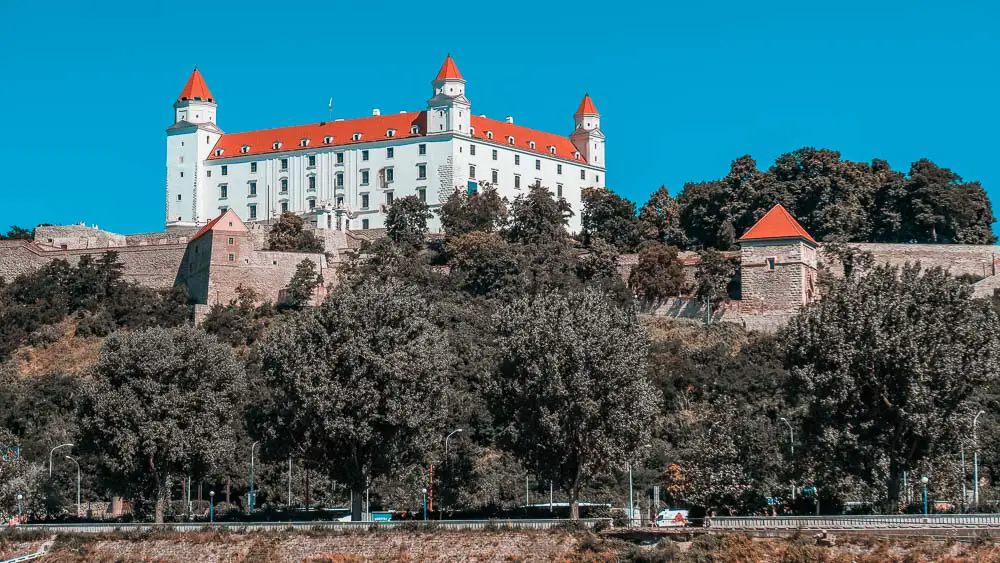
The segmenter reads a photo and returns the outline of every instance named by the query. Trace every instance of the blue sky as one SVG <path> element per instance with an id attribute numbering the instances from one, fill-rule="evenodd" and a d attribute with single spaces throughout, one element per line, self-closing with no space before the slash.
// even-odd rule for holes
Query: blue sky
<path id="1" fill-rule="evenodd" d="M 780 154 L 806 145 L 836 149 L 851 160 L 887 159 L 897 170 L 924 156 L 984 185 L 994 200 L 1000 202 L 1000 167 L 995 163 L 1000 101 L 1000 9 L 995 2 L 897 0 L 821 2 L 549 2 L 448 3 L 260 2 L 0 2 L 0 153 L 6 174 L 0 225 L 85 222 L 123 233 L 160 230 L 164 219 L 165 128 L 172 122 L 172 104 L 196 64 L 219 102 L 219 126 L 231 132 L 326 120 L 328 99 L 333 96 L 335 117 L 362 117 L 378 106 L 384 112 L 420 110 L 430 95 L 430 82 L 449 51 L 467 80 L 474 111 L 496 117 L 512 114 L 518 124 L 567 135 L 572 130 L 572 115 L 585 91 L 594 96 L 607 135 L 608 186 L 641 204 L 662 183 L 675 195 L 685 182 L 722 177 L 735 157 L 750 153 L 764 169 Z"/>

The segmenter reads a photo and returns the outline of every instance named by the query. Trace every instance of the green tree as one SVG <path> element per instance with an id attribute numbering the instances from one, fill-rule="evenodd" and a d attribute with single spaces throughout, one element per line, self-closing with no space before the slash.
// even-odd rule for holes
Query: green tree
<path id="1" fill-rule="evenodd" d="M 340 285 L 319 308 L 292 315 L 278 328 L 270 331 L 258 347 L 266 401 L 251 422 L 251 435 L 263 441 L 264 456 L 282 459 L 289 457 L 305 459 L 328 471 L 328 477 L 349 487 L 353 494 L 352 519 L 360 520 L 363 491 L 370 481 L 419 462 L 429 449 L 440 446 L 440 432 L 447 415 L 449 367 L 453 364 L 446 334 L 431 321 L 432 310 L 419 291 L 394 280 L 383 283 L 372 279 L 354 287 Z"/>
<path id="2" fill-rule="evenodd" d="M 678 258 L 678 251 L 676 247 L 660 244 L 652 244 L 640 249 L 637 263 L 630 273 L 628 284 L 642 301 L 649 305 L 654 305 L 668 298 L 679 295 L 683 287 L 684 281 L 683 267 Z"/>
<path id="3" fill-rule="evenodd" d="M 649 436 L 647 418 L 658 411 L 657 395 L 645 376 L 646 335 L 632 310 L 618 308 L 602 294 L 591 289 L 567 295 L 553 293 L 531 297 L 521 297 L 501 309 L 494 318 L 500 360 L 487 392 L 496 427 L 502 429 L 500 439 L 510 452 L 540 479 L 550 480 L 570 496 L 572 518 L 579 518 L 578 500 L 581 488 L 596 475 L 611 470 L 617 463 L 634 458 Z"/>
<path id="4" fill-rule="evenodd" d="M 735 259 L 728 258 L 721 253 L 713 249 L 707 249 L 700 253 L 700 261 L 695 272 L 696 292 L 698 297 L 716 303 L 729 299 L 731 285 L 734 281 L 737 269 L 737 263 Z"/>
<path id="5" fill-rule="evenodd" d="M 489 295 L 505 289 L 509 290 L 521 287 L 520 266 L 516 250 L 496 233 L 474 231 L 463 235 L 449 237 L 447 244 L 448 253 L 451 257 L 449 263 L 455 286 L 472 295 Z"/>
<path id="6" fill-rule="evenodd" d="M 665 186 L 661 186 L 640 209 L 638 219 L 640 229 L 644 238 L 681 248 L 685 247 L 688 242 L 680 223 L 680 207 L 676 199 L 671 196 Z"/>
<path id="7" fill-rule="evenodd" d="M 262 335 L 266 326 L 267 319 L 274 314 L 274 308 L 269 302 L 259 306 L 255 306 L 260 296 L 253 290 L 240 285 L 235 289 L 236 297 L 225 305 L 218 303 L 213 305 L 203 320 L 201 328 L 209 334 L 215 335 L 222 341 L 227 342 L 234 346 L 249 346 L 254 344 Z"/>
<path id="8" fill-rule="evenodd" d="M 519 195 L 511 205 L 510 222 L 505 232 L 506 238 L 511 242 L 523 244 L 541 244 L 566 241 L 568 237 L 566 226 L 572 214 L 570 205 L 563 199 L 555 199 L 549 189 L 537 184 L 530 186 L 528 193 Z"/>
<path id="9" fill-rule="evenodd" d="M 268 249 L 276 251 L 305 252 L 319 253 L 324 252 L 324 246 L 322 241 L 316 237 L 313 231 L 304 229 L 304 222 L 302 217 L 290 212 L 284 212 L 272 226 L 268 234 Z"/>
<path id="10" fill-rule="evenodd" d="M 427 205 L 416 196 L 408 196 L 395 200 L 389 208 L 386 218 L 386 228 L 388 237 L 396 243 L 418 248 L 423 246 L 428 231 L 427 220 L 433 217 Z"/>
<path id="11" fill-rule="evenodd" d="M 620 252 L 632 252 L 641 241 L 641 231 L 636 215 L 636 208 L 634 203 L 605 188 L 586 188 L 581 193 L 583 206 L 581 214 L 582 228 L 582 237 L 584 244 L 590 245 L 592 238 L 600 238 L 616 247 Z"/>
<path id="12" fill-rule="evenodd" d="M 438 211 L 445 233 L 449 236 L 460 236 L 475 231 L 491 233 L 497 232 L 505 226 L 508 218 L 508 208 L 507 201 L 501 197 L 495 187 L 489 184 L 481 184 L 478 190 L 470 194 L 464 190 L 455 190 L 442 205 Z"/>
<path id="13" fill-rule="evenodd" d="M 44 514 L 44 474 L 41 464 L 29 462 L 27 457 L 22 455 L 18 458 L 0 459 L 0 523 L 5 526 L 18 516 L 18 494 L 23 497 L 20 502 L 22 513 L 25 517 L 38 514 Z M 0 448 L 4 448 L 5 453 L 20 444 L 17 438 L 5 428 L 0 427 Z"/>
<path id="14" fill-rule="evenodd" d="M 961 177 L 949 169 L 940 167 L 925 158 L 912 164 L 900 196 L 894 201 L 902 222 L 894 238 L 902 242 L 914 241 L 919 242 L 977 244 L 994 244 L 997 240 L 992 231 L 992 224 L 995 220 L 989 199 L 985 191 L 978 182 L 963 182 Z"/>
<path id="15" fill-rule="evenodd" d="M 198 476 L 207 474 L 213 465 L 226 458 L 235 444 L 233 429 L 246 388 L 245 372 L 229 347 L 201 331 L 189 327 L 116 332 L 110 336 L 103 347 L 79 411 L 84 449 L 101 460 L 100 470 L 112 491 L 137 500 L 155 499 L 155 521 L 162 524 L 167 509 L 171 479 L 189 475 Z"/>
<path id="16" fill-rule="evenodd" d="M 12 225 L 6 234 L 0 233 L 0 240 L 33 240 L 34 236 L 34 229 L 29 229 L 14 225 Z"/>
<path id="17" fill-rule="evenodd" d="M 292 309 L 300 309 L 309 304 L 317 288 L 321 286 L 323 282 L 322 274 L 317 271 L 316 265 L 311 259 L 304 259 L 297 265 L 296 270 L 285 289 L 285 300 L 283 304 Z"/>
<path id="18" fill-rule="evenodd" d="M 917 264 L 900 268 L 877 265 L 859 275 L 852 275 L 834 286 L 822 301 L 803 310 L 780 336 L 788 345 L 786 362 L 791 372 L 789 391 L 801 410 L 801 438 L 806 444 L 814 470 L 832 485 L 854 479 L 877 489 L 893 509 L 900 498 L 901 473 L 917 469 L 921 461 L 939 454 L 953 453 L 952 444 L 965 433 L 976 408 L 972 400 L 977 390 L 996 384 L 1000 368 L 1000 346 L 997 315 L 985 300 L 971 299 L 971 288 L 938 268 L 923 271 Z"/>

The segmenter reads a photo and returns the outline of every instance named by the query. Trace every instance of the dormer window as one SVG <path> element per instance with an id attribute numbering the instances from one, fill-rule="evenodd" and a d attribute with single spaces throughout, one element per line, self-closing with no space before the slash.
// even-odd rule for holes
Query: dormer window
<path id="1" fill-rule="evenodd" d="M 513 136 L 507 136 L 507 142 L 512 145 L 514 144 L 515 140 Z"/>
<path id="2" fill-rule="evenodd" d="M 352 139 L 354 141 L 360 141 L 362 138 L 362 133 L 356 132 L 354 134 L 353 132 Z"/>
<path id="3" fill-rule="evenodd" d="M 300 146 L 305 147 L 309 146 L 310 142 L 310 138 L 302 138 L 300 141 Z"/>
<path id="4" fill-rule="evenodd" d="M 396 130 L 391 128 L 386 131 L 386 136 L 389 137 L 394 137 L 396 134 Z"/>
<path id="5" fill-rule="evenodd" d="M 275 141 L 272 146 L 274 150 L 280 150 L 283 144 L 281 141 Z"/>
<path id="6" fill-rule="evenodd" d="M 529 141 L 529 143 L 528 144 L 530 149 L 535 149 L 536 147 L 536 143 L 533 141 Z"/>
<path id="7" fill-rule="evenodd" d="M 411 134 L 419 134 L 420 130 L 419 126 L 417 125 L 412 125 L 410 130 Z"/>
<path id="8" fill-rule="evenodd" d="M 244 154 L 248 153 L 250 150 L 250 145 L 242 145 L 240 151 Z"/>
<path id="9" fill-rule="evenodd" d="M 219 157 L 223 156 L 224 150 L 221 148 L 219 148 L 215 150 L 215 156 Z"/>
<path id="10" fill-rule="evenodd" d="M 577 159 L 581 158 L 581 153 L 577 151 L 576 150 L 573 154 L 574 158 Z"/>
<path id="11" fill-rule="evenodd" d="M 548 148 L 550 154 L 555 155 L 556 153 L 556 147 L 550 145 Z"/>
<path id="12" fill-rule="evenodd" d="M 331 144 L 333 141 L 333 137 L 328 135 L 324 137 L 324 143 L 327 144 Z"/>
<path id="13" fill-rule="evenodd" d="M 494 137 L 493 132 L 491 131 L 486 131 L 486 138 L 492 140 Z"/>

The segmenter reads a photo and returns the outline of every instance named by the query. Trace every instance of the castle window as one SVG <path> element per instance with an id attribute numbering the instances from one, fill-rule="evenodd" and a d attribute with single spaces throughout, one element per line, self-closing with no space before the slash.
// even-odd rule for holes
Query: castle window
<path id="1" fill-rule="evenodd" d="M 315 209 L 316 205 L 316 200 L 315 198 L 312 198 L 308 199 L 308 206 L 310 210 Z"/>
<path id="2" fill-rule="evenodd" d="M 514 144 L 515 140 L 513 136 L 507 136 L 507 142 L 512 145 Z"/>
<path id="3" fill-rule="evenodd" d="M 370 174 L 368 169 L 365 169 L 360 171 L 361 175 L 361 185 L 368 185 L 370 180 Z"/>
<path id="4" fill-rule="evenodd" d="M 417 165 L 418 179 L 426 179 L 426 164 L 421 163 Z"/>
<path id="5" fill-rule="evenodd" d="M 211 177 L 212 173 L 212 170 L 210 169 L 206 171 L 206 173 L 207 177 Z"/>
<path id="6" fill-rule="evenodd" d="M 581 180 L 585 180 L 585 170 L 581 169 L 580 174 L 580 178 Z"/>
<path id="7" fill-rule="evenodd" d="M 206 135 L 206 144 L 210 144 L 210 136 Z M 196 114 L 196 118 L 198 117 Z"/>
<path id="8" fill-rule="evenodd" d="M 557 164 L 557 175 L 561 175 L 562 173 L 562 164 Z"/>
<path id="9" fill-rule="evenodd" d="M 335 177 L 336 187 L 339 188 L 343 188 L 344 184 L 344 173 L 342 172 L 338 172 Z"/>
<path id="10" fill-rule="evenodd" d="M 599 184 L 600 182 L 600 177 L 599 175 L 595 175 L 595 183 Z"/>
<path id="11" fill-rule="evenodd" d="M 391 206 L 393 204 L 394 200 L 394 193 L 390 191 L 386 193 L 386 204 L 387 206 Z"/>
<path id="12" fill-rule="evenodd" d="M 234 243 L 234 237 L 228 237 L 227 245 L 233 245 Z"/>
<path id="13" fill-rule="evenodd" d="M 476 145 L 472 144 L 470 146 L 470 154 L 471 156 L 475 156 L 476 154 Z"/>
<path id="14" fill-rule="evenodd" d="M 220 148 L 215 150 L 215 156 L 219 157 L 223 156 L 224 150 Z"/>
<path id="15" fill-rule="evenodd" d="M 249 207 L 249 219 L 256 219 L 257 217 L 257 206 L 254 204 L 250 204 Z"/>
<path id="16" fill-rule="evenodd" d="M 492 171 L 492 175 L 491 180 L 494 185 L 498 183 L 498 170 L 494 169 Z"/>
<path id="17" fill-rule="evenodd" d="M 223 176 L 227 176 L 228 174 L 228 167 L 227 165 L 223 165 L 221 168 L 221 175 Z"/>
<path id="18" fill-rule="evenodd" d="M 540 159 L 536 159 L 535 162 L 535 168 L 536 170 L 540 170 L 541 168 L 541 163 Z"/>
<path id="19" fill-rule="evenodd" d="M 181 201 L 182 200 L 182 196 L 183 195 L 179 194 L 177 196 L 177 201 Z"/>
<path id="20" fill-rule="evenodd" d="M 556 147 L 554 146 L 549 146 L 549 153 L 555 155 L 556 153 Z"/>
<path id="21" fill-rule="evenodd" d="M 536 147 L 536 143 L 533 141 L 529 141 L 529 148 L 531 149 L 535 149 Z"/>
<path id="22" fill-rule="evenodd" d="M 287 201 L 282 201 L 281 204 L 281 212 L 284 213 L 288 212 L 289 207 Z"/>
<path id="23" fill-rule="evenodd" d="M 309 167 L 315 167 L 316 163 L 316 156 L 314 155 L 309 155 L 307 158 Z"/>
<path id="24" fill-rule="evenodd" d="M 495 149 L 493 149 L 492 152 L 492 160 L 496 161 L 498 158 L 498 151 Z"/>
<path id="25" fill-rule="evenodd" d="M 492 140 L 494 137 L 493 132 L 491 131 L 487 131 L 486 134 L 487 139 Z"/>
<path id="26" fill-rule="evenodd" d="M 353 141 L 360 141 L 362 138 L 362 134 L 358 132 L 354 132 L 356 133 L 353 133 L 352 138 Z"/>
<path id="27" fill-rule="evenodd" d="M 394 148 L 392 147 L 387 147 L 386 150 L 386 159 L 390 159 L 394 158 Z"/>
<path id="28" fill-rule="evenodd" d="M 413 135 L 419 134 L 419 126 L 415 125 L 411 126 L 411 134 L 415 134 Z"/>
<path id="29" fill-rule="evenodd" d="M 222 184 L 220 185 L 219 186 L 219 199 L 227 199 L 228 192 L 228 188 L 226 184 Z"/>
<path id="30" fill-rule="evenodd" d="M 344 154 L 343 152 L 340 152 L 336 153 L 336 164 L 344 164 Z"/>
<path id="31" fill-rule="evenodd" d="M 369 220 L 367 219 L 362 219 L 362 229 L 368 229 L 369 227 Z"/>
<path id="32" fill-rule="evenodd" d="M 255 162 L 251 162 L 250 165 L 250 172 L 252 173 L 256 173 L 257 171 L 257 163 Z"/>
<path id="33" fill-rule="evenodd" d="M 300 140 L 300 146 L 305 147 L 309 146 L 310 142 L 310 139 L 306 138 L 304 138 Z"/>
<path id="34" fill-rule="evenodd" d="M 281 178 L 280 181 L 280 191 L 283 192 L 287 192 L 288 188 L 288 179 L 286 178 Z"/>
<path id="35" fill-rule="evenodd" d="M 470 135 L 475 135 L 475 128 L 470 126 Z"/>
<path id="36" fill-rule="evenodd" d="M 426 188 L 421 187 L 417 189 L 417 193 L 418 197 L 421 202 L 426 202 Z"/>
<path id="37" fill-rule="evenodd" d="M 285 158 L 280 160 L 280 170 L 283 171 L 287 171 L 288 167 L 288 160 L 289 159 Z"/>
<path id="38" fill-rule="evenodd" d="M 361 153 L 362 157 L 362 161 L 368 161 L 369 159 L 369 151 L 367 150 L 363 150 Z"/>
<path id="39" fill-rule="evenodd" d="M 476 169 L 475 165 L 470 165 L 469 170 L 469 178 L 471 179 L 475 179 L 476 177 Z"/>
<path id="40" fill-rule="evenodd" d="M 521 185 L 520 178 L 521 180 L 520 175 L 515 174 L 514 177 L 514 185 L 515 189 L 520 189 Z"/>
<path id="41" fill-rule="evenodd" d="M 557 184 L 557 194 L 556 192 L 557 197 L 562 198 L 563 196 L 563 185 L 561 184 Z"/>
<path id="42" fill-rule="evenodd" d="M 272 144 L 274 150 L 277 150 L 281 148 L 283 143 L 281 141 L 277 141 Z"/>
<path id="43" fill-rule="evenodd" d="M 316 176 L 312 175 L 311 174 L 308 178 L 308 188 L 311 192 L 316 190 Z"/>
<path id="44" fill-rule="evenodd" d="M 324 143 L 327 144 L 331 144 L 333 141 L 333 137 L 328 135 L 324 137 Z"/>
<path id="45" fill-rule="evenodd" d="M 520 155 L 515 154 L 514 157 L 514 161 L 515 165 L 519 165 L 520 163 Z"/>
<path id="46" fill-rule="evenodd" d="M 233 253 L 229 253 L 228 256 L 228 261 L 230 262 L 234 262 L 235 260 L 235 254 Z"/>
<path id="47" fill-rule="evenodd" d="M 426 155 L 426 144 L 419 144 L 418 147 L 418 154 L 421 155 Z"/>
<path id="48" fill-rule="evenodd" d="M 184 172 L 182 171 L 180 171 L 180 177 L 183 178 L 184 176 Z"/>
<path id="49" fill-rule="evenodd" d="M 361 194 L 361 208 L 364 209 L 368 209 L 369 205 L 369 194 L 365 193 L 367 194 Z"/>
<path id="50" fill-rule="evenodd" d="M 775 270 L 776 258 L 774 257 L 768 257 L 766 260 L 766 269 L 769 271 L 773 271 Z"/>
<path id="51" fill-rule="evenodd" d="M 242 145 L 240 151 L 241 149 L 241 153 L 245 154 L 249 152 L 250 150 L 250 145 Z"/>
<path id="52" fill-rule="evenodd" d="M 396 130 L 394 129 L 388 129 L 386 132 L 386 136 L 389 137 L 394 137 L 396 134 Z"/>
<path id="53" fill-rule="evenodd" d="M 581 156 L 581 154 L 577 151 L 576 150 L 573 154 L 573 155 L 575 159 L 579 159 Z"/>
<path id="54" fill-rule="evenodd" d="M 257 195 L 257 182 L 255 181 L 249 181 L 249 196 L 252 197 Z"/>
<path id="55" fill-rule="evenodd" d="M 385 177 L 386 183 L 392 183 L 394 180 L 394 169 L 390 167 L 385 169 Z"/>

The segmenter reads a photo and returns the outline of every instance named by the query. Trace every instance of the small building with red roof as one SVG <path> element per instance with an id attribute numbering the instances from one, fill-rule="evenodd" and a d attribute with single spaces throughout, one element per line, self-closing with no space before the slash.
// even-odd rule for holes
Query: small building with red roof
<path id="1" fill-rule="evenodd" d="M 375 108 L 370 116 L 343 119 L 336 116 L 337 99 L 330 99 L 330 119 L 320 123 L 228 133 L 218 126 L 218 102 L 198 67 L 194 69 L 174 103 L 174 122 L 167 130 L 167 226 L 201 227 L 224 211 L 233 210 L 243 222 L 265 221 L 288 211 L 308 216 L 318 229 L 351 230 L 383 228 L 388 207 L 400 197 L 417 196 L 435 209 L 457 190 L 474 191 L 486 184 L 495 185 L 502 196 L 513 199 L 539 183 L 567 201 L 574 212 L 569 229 L 579 230 L 582 188 L 605 186 L 604 136 L 595 102 L 588 94 L 580 101 L 570 134 L 548 133 L 516 123 L 510 115 L 498 120 L 473 112 L 472 103 L 466 95 L 467 80 L 450 53 L 431 82 L 431 96 L 421 108 L 387 113 Z M 439 230 L 436 217 L 430 223 L 431 233 Z"/>
<path id="2" fill-rule="evenodd" d="M 750 314 L 765 314 L 794 311 L 806 304 L 816 301 L 819 297 L 816 285 L 818 272 L 817 263 L 817 242 L 782 205 L 775 205 L 745 233 L 740 238 L 741 254 L 740 275 L 742 312 Z"/>

